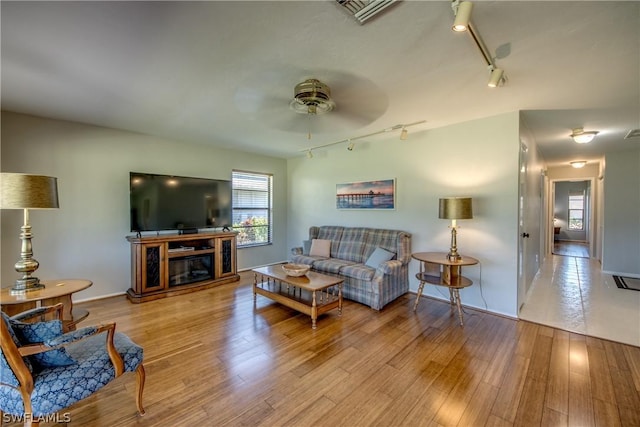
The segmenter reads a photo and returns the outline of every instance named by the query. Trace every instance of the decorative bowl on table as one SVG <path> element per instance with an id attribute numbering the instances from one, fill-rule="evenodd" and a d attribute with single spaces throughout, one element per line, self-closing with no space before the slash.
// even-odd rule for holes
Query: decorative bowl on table
<path id="1" fill-rule="evenodd" d="M 303 276 L 310 270 L 311 266 L 304 264 L 299 264 L 289 263 L 284 265 L 283 263 L 282 268 L 285 273 L 290 276 L 299 277 Z"/>

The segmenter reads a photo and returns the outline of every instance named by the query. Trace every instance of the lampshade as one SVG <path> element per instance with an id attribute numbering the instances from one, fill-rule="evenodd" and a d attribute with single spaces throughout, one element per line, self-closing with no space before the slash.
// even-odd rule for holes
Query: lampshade
<path id="1" fill-rule="evenodd" d="M 0 209 L 53 209 L 59 207 L 57 187 L 57 178 L 47 176 L 23 174 L 19 173 L 0 173 Z"/>
<path id="2" fill-rule="evenodd" d="M 439 219 L 446 219 L 455 220 L 458 219 L 473 219 L 472 208 L 472 198 L 462 197 L 453 197 L 451 198 L 443 198 L 439 199 Z"/>

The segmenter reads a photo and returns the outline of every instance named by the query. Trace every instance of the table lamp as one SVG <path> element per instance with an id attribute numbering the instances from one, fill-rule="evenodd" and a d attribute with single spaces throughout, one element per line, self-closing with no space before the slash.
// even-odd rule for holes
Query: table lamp
<path id="1" fill-rule="evenodd" d="M 451 197 L 439 199 L 439 218 L 451 220 L 451 245 L 449 253 L 447 255 L 448 260 L 454 262 L 461 260 L 461 256 L 457 253 L 457 243 L 456 239 L 457 231 L 457 219 L 473 219 L 472 208 L 472 199 L 467 197 Z"/>
<path id="2" fill-rule="evenodd" d="M 44 288 L 37 277 L 31 276 L 39 266 L 38 261 L 33 258 L 31 226 L 29 220 L 29 209 L 51 209 L 58 208 L 57 178 L 53 177 L 15 173 L 0 173 L 0 209 L 23 209 L 24 219 L 20 234 L 21 242 L 21 260 L 15 263 L 15 268 L 18 273 L 22 273 L 22 278 L 16 280 L 10 293 L 19 293 Z"/>

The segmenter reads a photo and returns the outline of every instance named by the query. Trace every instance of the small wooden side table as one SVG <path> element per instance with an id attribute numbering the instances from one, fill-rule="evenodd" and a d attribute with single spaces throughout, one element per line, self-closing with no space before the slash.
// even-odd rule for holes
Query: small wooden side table
<path id="1" fill-rule="evenodd" d="M 445 252 L 421 252 L 412 254 L 412 258 L 420 261 L 420 272 L 416 274 L 419 284 L 417 295 L 414 305 L 414 311 L 416 311 L 425 283 L 446 287 L 449 289 L 450 299 L 451 304 L 457 307 L 461 327 L 463 325 L 463 315 L 459 293 L 459 289 L 467 287 L 473 284 L 471 280 L 461 275 L 461 270 L 462 266 L 469 266 L 479 264 L 478 260 L 468 256 L 463 256 L 459 261 L 450 261 Z"/>
<path id="2" fill-rule="evenodd" d="M 91 281 L 83 279 L 62 279 L 58 280 L 49 280 L 41 281 L 45 286 L 45 288 L 26 292 L 12 296 L 9 286 L 1 289 L 0 298 L 0 304 L 2 311 L 11 316 L 36 307 L 45 306 L 50 306 L 59 303 L 63 303 L 63 317 L 62 319 L 64 331 L 75 330 L 75 325 L 89 315 L 88 310 L 78 308 L 74 309 L 71 296 L 73 293 L 81 291 L 88 288 L 92 285 Z"/>

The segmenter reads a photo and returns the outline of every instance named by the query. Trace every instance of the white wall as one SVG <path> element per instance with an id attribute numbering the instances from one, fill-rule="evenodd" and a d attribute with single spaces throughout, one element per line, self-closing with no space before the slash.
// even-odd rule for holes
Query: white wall
<path id="1" fill-rule="evenodd" d="M 31 211 L 34 256 L 41 264 L 35 275 L 41 278 L 87 278 L 94 282 L 92 287 L 74 296 L 77 300 L 125 292 L 130 286 L 130 249 L 125 237 L 129 234 L 129 172 L 133 171 L 221 179 L 231 179 L 231 169 L 274 173 L 274 245 L 238 250 L 238 265 L 240 269 L 276 262 L 286 258 L 287 244 L 285 238 L 287 218 L 286 199 L 287 173 L 285 160 L 236 151 L 219 149 L 122 131 L 2 112 L 1 168 L 3 172 L 20 172 L 54 176 L 58 178 L 60 209 L 48 211 Z M 1 239 L 2 259 L 0 276 L 3 286 L 11 286 L 18 276 L 13 267 L 20 254 L 19 232 L 23 217 L 20 211 L 2 210 Z"/>
<path id="2" fill-rule="evenodd" d="M 130 286 L 129 246 L 124 237 L 129 235 L 128 174 L 131 170 L 211 178 L 230 178 L 231 168 L 274 173 L 274 246 L 240 250 L 238 254 L 240 269 L 276 262 L 287 258 L 291 247 L 300 245 L 311 225 L 336 224 L 402 229 L 413 233 L 413 251 L 448 251 L 450 241 L 448 221 L 438 219 L 438 198 L 449 196 L 471 196 L 474 200 L 474 219 L 459 222 L 458 246 L 462 254 L 479 258 L 481 266 L 464 268 L 464 272 L 475 284 L 462 292 L 463 303 L 485 309 L 496 312 L 512 316 L 517 316 L 518 175 L 519 121 L 517 112 L 421 132 L 410 132 L 408 141 L 400 141 L 396 133 L 359 141 L 353 153 L 340 146 L 314 152 L 314 159 L 303 157 L 286 160 L 162 139 L 133 133 L 2 112 L 2 171 L 46 174 L 58 177 L 61 208 L 56 211 L 33 211 L 34 255 L 42 264 L 36 275 L 45 278 L 83 277 L 94 280 L 93 287 L 77 295 L 77 300 L 123 292 Z M 335 187 L 337 183 L 377 179 L 394 177 L 397 181 L 397 208 L 393 211 L 340 211 L 335 208 Z M 19 230 L 22 215 L 15 211 L 2 211 L 2 284 L 9 287 L 17 275 L 12 265 L 19 257 Z M 418 264 L 413 261 L 410 273 L 411 288 L 416 291 Z M 439 298 L 447 297 L 443 289 L 429 286 L 425 292 Z"/>
<path id="3" fill-rule="evenodd" d="M 516 317 L 517 313 L 518 180 L 519 130 L 519 114 L 515 112 L 421 132 L 410 132 L 407 141 L 400 141 L 396 133 L 357 144 L 351 153 L 342 145 L 314 152 L 312 160 L 302 157 L 288 160 L 288 243 L 290 247 L 299 246 L 308 236 L 308 228 L 313 225 L 338 225 L 401 229 L 412 233 L 412 251 L 447 251 L 451 240 L 447 221 L 438 219 L 438 198 L 449 196 L 473 196 L 474 220 L 459 221 L 458 246 L 460 253 L 480 259 L 481 267 L 465 267 L 462 272 L 476 283 L 461 292 L 463 303 L 485 309 L 484 297 L 488 310 Z M 337 210 L 335 206 L 336 183 L 383 179 L 396 178 L 397 206 L 396 211 Z M 410 268 L 411 289 L 415 291 L 418 285 L 415 274 L 418 270 L 418 261 L 412 261 Z M 428 285 L 424 292 L 439 298 L 447 297 L 446 290 Z"/>
<path id="4" fill-rule="evenodd" d="M 519 191 L 519 226 L 518 237 L 519 241 L 518 256 L 518 272 L 519 276 L 518 307 L 522 307 L 534 278 L 537 273 L 544 258 L 545 236 L 543 231 L 546 223 L 544 216 L 543 189 L 545 164 L 536 142 L 521 113 L 520 118 L 520 131 L 521 151 L 519 167 L 520 172 Z"/>
<path id="5" fill-rule="evenodd" d="M 603 271 L 613 274 L 635 277 L 640 277 L 640 147 L 632 150 L 606 154 L 606 173 L 604 179 L 604 192 L 605 196 L 604 211 L 604 229 L 602 263 Z"/>

